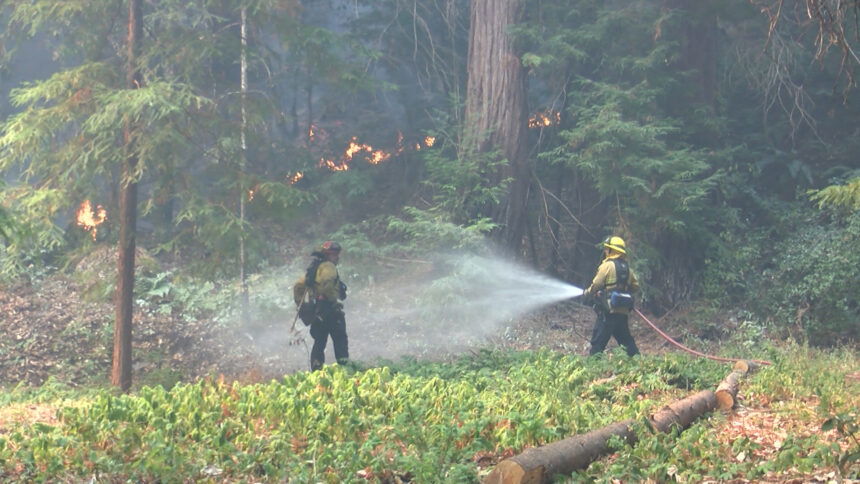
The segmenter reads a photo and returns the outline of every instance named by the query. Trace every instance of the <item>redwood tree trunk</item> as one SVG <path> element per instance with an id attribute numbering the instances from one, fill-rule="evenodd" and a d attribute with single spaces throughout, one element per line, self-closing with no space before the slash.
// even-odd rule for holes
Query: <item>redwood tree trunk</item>
<path id="1" fill-rule="evenodd" d="M 112 374 L 112 384 L 118 386 L 125 392 L 130 388 L 132 379 L 132 343 L 133 295 L 135 272 L 137 183 L 136 174 L 138 160 L 134 148 L 133 126 L 128 120 L 124 127 L 124 141 L 127 152 L 127 156 L 120 185 L 120 228 L 118 248 L 118 273 L 116 293 L 116 312 Z M 141 0 L 129 0 L 128 9 L 127 64 L 127 89 L 138 89 L 142 81 L 137 63 L 142 26 Z"/>
<path id="2" fill-rule="evenodd" d="M 526 95 L 525 74 L 508 29 L 523 17 L 523 0 L 473 0 L 471 6 L 471 22 L 465 119 L 467 132 L 465 138 L 469 147 L 480 153 L 485 153 L 498 150 L 506 161 L 502 166 L 495 181 L 511 179 L 507 194 L 491 215 L 502 226 L 498 235 L 505 246 L 520 253 L 525 226 L 525 215 L 530 173 L 528 165 Z"/>
<path id="3" fill-rule="evenodd" d="M 698 0 L 664 0 L 663 5 L 664 9 L 676 10 L 680 20 L 680 31 L 676 33 L 681 44 L 680 57 L 676 63 L 676 67 L 680 70 L 693 70 L 694 74 L 691 80 L 695 82 L 696 91 L 694 100 L 713 107 L 716 101 L 717 89 L 717 62 L 719 54 L 717 16 L 712 6 Z"/>

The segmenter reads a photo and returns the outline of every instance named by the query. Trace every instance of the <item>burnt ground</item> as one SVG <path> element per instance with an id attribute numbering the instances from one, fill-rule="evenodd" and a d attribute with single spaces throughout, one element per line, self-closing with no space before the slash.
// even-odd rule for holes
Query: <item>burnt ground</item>
<path id="1" fill-rule="evenodd" d="M 73 385 L 101 384 L 109 378 L 113 340 L 114 308 L 109 302 L 88 302 L 83 295 L 88 288 L 74 277 L 57 274 L 35 285 L 0 286 L 0 385 L 12 386 L 22 383 L 39 386 L 50 378 Z M 278 317 L 267 321 L 253 320 L 246 326 L 218 323 L 205 319 L 189 321 L 176 314 L 156 314 L 136 309 L 133 333 L 135 383 L 170 383 L 211 375 L 224 375 L 229 378 L 248 380 L 276 378 L 284 374 L 307 369 L 311 339 L 300 321 L 295 332 L 290 331 L 295 311 L 289 307 Z M 546 348 L 567 353 L 586 354 L 594 317 L 593 310 L 573 302 L 558 303 L 476 332 L 415 324 L 408 316 L 393 316 L 379 309 L 379 299 L 367 291 L 350 296 L 346 308 L 351 357 L 364 364 L 373 365 L 382 360 L 398 360 L 404 357 L 440 360 L 483 347 L 500 347 L 520 350 Z M 643 353 L 667 351 L 665 341 L 639 323 L 631 323 L 631 328 Z M 330 343 L 326 361 L 334 360 Z"/>

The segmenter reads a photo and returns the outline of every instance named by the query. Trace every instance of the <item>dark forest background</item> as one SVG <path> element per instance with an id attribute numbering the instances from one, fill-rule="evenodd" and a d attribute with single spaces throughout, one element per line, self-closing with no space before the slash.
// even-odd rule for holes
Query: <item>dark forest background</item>
<path id="1" fill-rule="evenodd" d="M 0 8 L 3 28 L 0 53 L 0 275 L 7 283 L 65 269 L 97 245 L 116 244 L 121 237 L 120 201 L 130 185 L 138 188 L 132 227 L 138 248 L 177 265 L 188 277 L 239 282 L 235 291 L 244 291 L 247 277 L 309 251 L 289 252 L 290 242 L 335 238 L 353 254 L 404 260 L 441 250 L 482 250 L 491 244 L 539 270 L 581 286 L 589 283 L 599 255 L 594 246 L 610 233 L 624 237 L 644 285 L 643 306 L 656 314 L 693 306 L 705 322 L 711 312 L 740 307 L 784 335 L 830 346 L 860 337 L 860 143 L 856 86 L 857 2 L 845 2 L 838 12 L 817 1 L 700 0 L 261 0 L 140 1 L 141 29 L 133 56 L 128 48 L 128 6 L 120 1 L 5 0 Z M 97 222 L 101 206 L 108 218 L 93 231 L 83 232 L 75 214 L 89 200 Z"/>

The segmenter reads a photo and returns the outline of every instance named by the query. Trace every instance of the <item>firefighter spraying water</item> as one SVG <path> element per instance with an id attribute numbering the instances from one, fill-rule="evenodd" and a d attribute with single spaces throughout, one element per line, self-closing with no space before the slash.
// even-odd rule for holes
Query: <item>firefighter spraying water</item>
<path id="1" fill-rule="evenodd" d="M 633 295 L 638 282 L 618 249 L 627 250 L 623 240 L 613 236 L 602 243 L 605 259 L 587 291 L 502 257 L 470 254 L 438 255 L 421 260 L 397 260 L 395 280 L 381 283 L 376 280 L 377 274 L 352 274 L 350 297 L 345 301 L 345 285 L 336 284 L 344 289 L 342 296 L 332 290 L 328 298 L 338 318 L 331 317 L 335 331 L 322 332 L 314 326 L 319 323 L 310 290 L 306 292 L 307 273 L 294 288 L 296 302 L 305 324 L 296 328 L 297 314 L 290 335 L 290 346 L 307 345 L 305 327 L 312 337 L 316 350 L 313 358 L 308 346 L 308 359 L 314 360 L 314 369 L 321 365 L 325 339 L 333 337 L 336 361 L 345 361 L 348 354 L 364 361 L 410 357 L 437 358 L 479 347 L 501 334 L 513 336 L 518 321 L 541 309 L 567 301 L 595 307 L 598 315 L 592 340 L 591 354 L 602 351 L 613 335 L 632 355 L 639 351 L 627 328 L 628 313 L 635 314 L 651 325 L 632 304 L 625 305 L 625 294 Z M 345 326 L 340 315 L 344 314 L 344 304 L 350 316 L 353 339 L 347 354 Z M 335 266 L 329 263 L 331 275 L 337 276 Z M 673 342 L 684 351 L 693 351 Z"/>
<path id="2" fill-rule="evenodd" d="M 351 334 L 350 350 L 364 360 L 410 356 L 438 356 L 462 351 L 482 344 L 515 324 L 516 320 L 538 309 L 579 296 L 583 293 L 582 289 L 501 257 L 461 254 L 435 255 L 431 260 L 396 265 L 396 283 L 390 281 L 376 287 L 368 287 L 369 283 L 351 282 L 353 288 L 348 301 L 343 301 L 350 316 Z M 309 298 L 303 298 L 305 287 L 301 285 L 294 286 L 296 303 L 302 313 L 313 313 Z M 316 324 L 312 318 L 302 317 L 312 335 Z M 290 334 L 297 340 L 304 334 L 303 324 Z M 368 274 L 361 272 L 360 280 L 368 281 Z"/>

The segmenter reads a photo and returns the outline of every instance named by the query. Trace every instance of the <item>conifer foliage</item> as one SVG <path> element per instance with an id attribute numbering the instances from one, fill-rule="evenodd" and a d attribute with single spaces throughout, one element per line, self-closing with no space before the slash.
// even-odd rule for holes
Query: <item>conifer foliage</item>
<path id="1" fill-rule="evenodd" d="M 817 26 L 840 30 L 834 50 L 807 41 L 805 18 L 821 19 L 823 1 L 699 2 L 680 0 L 525 0 L 507 3 L 459 0 L 319 0 L 168 1 L 142 4 L 143 40 L 134 64 L 141 77 L 131 90 L 126 82 L 126 11 L 119 1 L 6 0 L 0 12 L 4 27 L 0 57 L 5 72 L 16 72 L 16 60 L 36 50 L 56 60 L 49 75 L 14 84 L 0 130 L 0 169 L 7 185 L 0 187 L 0 275 L 5 279 L 63 263 L 67 253 L 91 243 L 69 220 L 83 200 L 106 208 L 107 218 L 94 243 L 116 243 L 120 186 L 139 183 L 139 242 L 149 250 L 176 256 L 198 277 L 242 279 L 272 260 L 275 243 L 305 231 L 314 236 L 346 233 L 362 251 L 419 254 L 422 249 L 457 248 L 450 229 L 498 235 L 511 254 L 579 286 L 589 283 L 599 255 L 593 246 L 611 232 L 628 240 L 634 267 L 643 278 L 643 306 L 660 313 L 707 296 L 717 304 L 752 305 L 753 274 L 776 262 L 760 242 L 775 237 L 774 246 L 792 243 L 784 214 L 819 206 L 849 219 L 858 206 L 856 108 L 851 82 L 841 91 L 856 37 L 853 23 Z M 846 226 L 810 215 L 817 227 L 828 233 Z M 846 301 L 842 322 L 857 314 L 853 301 Z M 783 6 L 778 18 L 755 7 Z M 807 301 L 781 286 L 785 301 Z M 829 280 L 818 265 L 810 266 L 818 279 Z M 122 170 L 132 156 L 136 161 L 131 171 Z M 839 7 L 837 20 L 853 10 Z"/>

